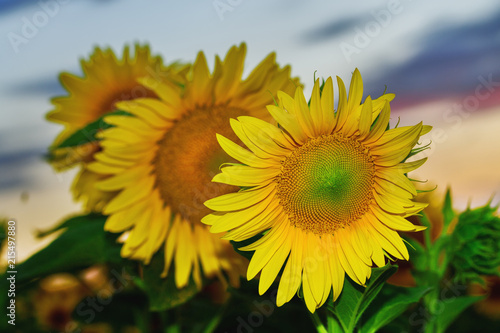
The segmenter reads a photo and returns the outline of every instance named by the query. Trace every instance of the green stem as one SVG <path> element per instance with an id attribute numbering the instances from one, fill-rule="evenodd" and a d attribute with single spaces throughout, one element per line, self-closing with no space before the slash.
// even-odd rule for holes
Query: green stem
<path id="1" fill-rule="evenodd" d="M 327 319 L 327 325 L 328 333 L 339 333 L 343 332 L 343 330 L 342 328 L 334 317 L 329 313 L 328 312 Z"/>
<path id="2" fill-rule="evenodd" d="M 311 318 L 315 326 L 318 333 L 328 333 L 327 329 L 325 327 L 321 321 L 316 311 L 315 313 L 311 313 Z"/>

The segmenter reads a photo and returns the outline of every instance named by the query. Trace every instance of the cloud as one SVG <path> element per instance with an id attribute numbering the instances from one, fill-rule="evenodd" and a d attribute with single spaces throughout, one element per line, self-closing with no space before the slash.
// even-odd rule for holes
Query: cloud
<path id="1" fill-rule="evenodd" d="M 300 36 L 300 40 L 301 42 L 309 44 L 321 42 L 333 39 L 352 29 L 358 25 L 366 21 L 367 17 L 363 16 L 358 16 L 360 17 L 343 18 L 330 22 L 326 23 L 319 27 L 308 31 Z"/>
<path id="2" fill-rule="evenodd" d="M 66 94 L 65 90 L 63 89 L 56 76 L 55 75 L 48 77 L 43 77 L 25 82 L 14 84 L 7 88 L 6 87 L 7 92 L 13 95 L 24 96 L 30 95 L 57 96 Z"/>
<path id="3" fill-rule="evenodd" d="M 5 14 L 9 12 L 18 8 L 25 7 L 36 3 L 40 0 L 0 0 L 0 15 Z"/>
<path id="4" fill-rule="evenodd" d="M 0 174 L 0 190 L 3 190 L 18 187 L 27 186 L 32 184 L 33 180 L 28 177 L 32 165 L 38 160 L 40 160 L 43 152 L 37 149 L 28 149 L 28 150 L 6 153 L 0 155 L 0 168 L 2 171 Z"/>
<path id="5" fill-rule="evenodd" d="M 486 78 L 491 74 L 495 81 L 500 81 L 500 11 L 486 19 L 472 24 L 446 27 L 436 30 L 434 26 L 419 43 L 421 48 L 419 53 L 407 62 L 383 72 L 379 77 L 372 77 L 373 80 L 366 82 L 367 90 L 385 83 L 391 92 L 395 92 L 402 100 L 417 102 L 422 99 L 430 99 L 446 97 L 456 97 L 473 91 L 479 83 L 478 76 Z"/>

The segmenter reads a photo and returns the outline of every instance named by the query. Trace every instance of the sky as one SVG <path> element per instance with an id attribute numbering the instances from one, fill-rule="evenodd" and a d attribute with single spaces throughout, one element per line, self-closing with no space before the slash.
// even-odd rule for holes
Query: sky
<path id="1" fill-rule="evenodd" d="M 291 65 L 293 74 L 301 77 L 307 95 L 311 90 L 314 77 L 341 76 L 347 83 L 354 68 L 359 68 L 364 78 L 365 95 L 379 96 L 385 89 L 398 95 L 393 103 L 393 123 L 399 118 L 404 126 L 421 121 L 436 128 L 423 141 L 432 141 L 431 150 L 424 152 L 430 159 L 417 173 L 420 178 L 438 184 L 441 191 L 452 183 L 457 208 L 485 204 L 495 191 L 500 193 L 500 132 L 496 128 L 500 123 L 500 6 L 497 0 L 459 1 L 402 0 L 398 1 L 296 1 L 200 0 L 196 1 L 68 0 L 0 0 L 0 215 L 17 219 L 21 238 L 20 257 L 25 256 L 44 244 L 34 241 L 33 230 L 46 228 L 79 209 L 68 194 L 74 172 L 56 174 L 43 160 L 42 156 L 61 127 L 44 121 L 44 115 L 51 109 L 50 98 L 65 94 L 57 79 L 61 71 L 80 73 L 79 60 L 89 56 L 95 46 L 109 46 L 120 53 L 126 43 L 147 43 L 168 62 L 176 60 L 192 61 L 199 50 L 203 50 L 212 65 L 215 54 L 224 55 L 231 45 L 246 42 L 248 47 L 246 66 L 247 72 L 270 52 L 276 51 L 278 63 Z"/>

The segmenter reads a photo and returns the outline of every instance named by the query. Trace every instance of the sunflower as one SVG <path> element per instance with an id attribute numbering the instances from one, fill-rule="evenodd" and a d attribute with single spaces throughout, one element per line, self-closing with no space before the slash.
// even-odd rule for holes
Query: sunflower
<path id="1" fill-rule="evenodd" d="M 109 115 L 104 121 L 115 126 L 101 133 L 103 151 L 95 155 L 96 161 L 88 165 L 91 171 L 111 177 L 96 184 L 97 189 L 112 193 L 119 192 L 102 211 L 109 216 L 104 229 L 113 232 L 129 231 L 121 251 L 123 257 L 142 260 L 148 263 L 155 252 L 164 244 L 165 258 L 164 277 L 168 274 L 172 262 L 175 262 L 175 282 L 179 289 L 188 284 L 191 273 L 196 284 L 201 287 L 202 269 L 205 277 L 223 277 L 222 272 L 227 272 L 232 284 L 237 284 L 246 267 L 243 257 L 236 254 L 228 241 L 221 241 L 219 235 L 213 235 L 199 220 L 210 211 L 203 204 L 207 199 L 238 190 L 235 186 L 211 183 L 211 178 L 217 173 L 220 163 L 228 158 L 217 143 L 216 133 L 220 132 L 237 139 L 231 132 L 228 119 L 241 115 L 266 116 L 265 105 L 273 101 L 273 94 L 279 90 L 292 91 L 298 83 L 290 78 L 290 66 L 281 68 L 276 64 L 274 52 L 268 56 L 242 81 L 242 75 L 246 49 L 246 44 L 231 48 L 223 61 L 216 57 L 214 72 L 210 73 L 203 51 L 199 53 L 190 73 L 182 95 L 172 84 L 156 82 L 152 80 L 139 80 L 143 85 L 153 91 L 159 98 L 143 98 L 117 103 L 119 109 L 129 112 L 132 116 Z"/>
<path id="2" fill-rule="evenodd" d="M 280 127 L 246 116 L 231 120 L 232 129 L 249 150 L 243 148 L 221 134 L 216 137 L 227 154 L 243 164 L 226 164 L 214 178 L 214 182 L 241 187 L 240 192 L 227 194 L 209 200 L 204 204 L 215 212 L 204 217 L 202 221 L 210 226 L 213 233 L 227 232 L 223 239 L 241 241 L 265 232 L 265 236 L 240 250 L 254 252 L 247 271 L 247 278 L 252 279 L 260 272 L 259 291 L 261 295 L 268 289 L 284 265 L 277 295 L 277 305 L 281 306 L 292 298 L 301 285 L 306 305 L 312 313 L 325 302 L 333 288 L 333 300 L 337 299 L 342 290 L 345 274 L 362 286 L 370 276 L 372 264 L 384 267 L 386 253 L 398 259 L 408 259 L 408 252 L 397 231 L 417 231 L 423 229 L 408 222 L 405 218 L 422 210 L 427 205 L 411 201 L 417 191 L 405 174 L 423 164 L 425 159 L 402 164 L 421 135 L 429 131 L 430 127 L 421 124 L 387 130 L 390 116 L 389 102 L 394 98 L 394 94 L 386 94 L 374 100 L 369 97 L 361 104 L 363 91 L 361 75 L 356 68 L 352 78 L 348 99 L 343 81 L 338 78 L 339 96 L 338 109 L 334 111 L 333 85 L 331 77 L 327 79 L 321 91 L 319 80 L 315 81 L 309 106 L 301 88 L 297 88 L 293 97 L 284 92 L 278 92 L 279 104 L 266 107 Z"/>
<path id="3" fill-rule="evenodd" d="M 84 76 L 80 77 L 69 73 L 61 73 L 60 82 L 67 92 L 67 96 L 56 97 L 51 100 L 55 108 L 47 114 L 47 120 L 65 125 L 64 129 L 56 138 L 52 145 L 50 162 L 58 172 L 79 164 L 83 165 L 75 179 L 72 188 L 75 199 L 83 201 L 87 209 L 100 211 L 111 195 L 97 190 L 91 186 L 103 177 L 88 170 L 85 165 L 94 159 L 93 155 L 102 148 L 96 141 L 69 148 L 55 148 L 66 139 L 76 132 L 85 128 L 85 126 L 96 121 L 105 114 L 116 109 L 116 102 L 141 97 L 156 97 L 155 92 L 137 83 L 137 79 L 148 76 L 157 81 L 165 80 L 171 82 L 184 83 L 189 66 L 174 63 L 167 67 L 163 65 L 163 60 L 158 56 L 152 56 L 148 46 L 135 45 L 135 49 L 132 55 L 128 46 L 124 48 L 122 59 L 118 59 L 111 49 L 103 49 L 97 48 L 88 60 L 82 60 L 81 65 Z"/>

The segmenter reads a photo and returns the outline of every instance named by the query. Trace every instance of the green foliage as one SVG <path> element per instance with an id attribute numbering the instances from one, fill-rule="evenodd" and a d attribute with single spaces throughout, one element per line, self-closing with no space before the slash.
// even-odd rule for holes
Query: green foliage
<path id="1" fill-rule="evenodd" d="M 442 309 L 436 317 L 436 326 L 438 332 L 444 332 L 463 311 L 471 305 L 476 302 L 482 299 L 484 297 L 478 296 L 474 297 L 470 296 L 464 296 L 460 297 L 457 297 L 441 302 Z"/>
<path id="2" fill-rule="evenodd" d="M 445 197 L 442 210 L 443 218 L 443 222 L 444 226 L 443 230 L 447 228 L 455 217 L 455 214 L 453 210 L 452 204 L 451 189 L 449 188 L 448 187 Z"/>
<path id="3" fill-rule="evenodd" d="M 382 289 L 379 295 L 367 309 L 364 315 L 365 320 L 359 328 L 359 333 L 372 333 L 377 331 L 391 322 L 406 311 L 408 307 L 420 301 L 420 299 L 431 289 L 424 287 L 407 288 L 401 287 L 397 287 L 392 285 L 386 284 Z"/>
<path id="4" fill-rule="evenodd" d="M 381 290 L 386 280 L 397 271 L 397 267 L 389 264 L 381 268 L 376 268 L 372 269 L 372 275 L 365 287 L 359 285 L 347 277 L 345 280 L 343 289 L 341 294 L 335 303 L 327 302 L 327 308 L 333 313 L 345 332 L 353 332 L 362 315 L 373 301 Z"/>
<path id="5" fill-rule="evenodd" d="M 453 255 L 452 265 L 456 273 L 456 279 L 461 282 L 473 281 L 482 282 L 481 275 L 499 275 L 500 257 L 500 218 L 495 215 L 497 207 L 486 206 L 475 209 L 468 209 L 459 215 L 457 224 L 452 235 L 449 250 Z"/>
<path id="6" fill-rule="evenodd" d="M 5 241 L 7 238 L 7 223 L 8 221 L 4 219 L 0 219 L 0 251 L 2 251 L 3 247 L 6 242 Z"/>
<path id="7" fill-rule="evenodd" d="M 31 279 L 43 277 L 52 274 L 62 272 L 73 272 L 96 264 L 107 263 L 122 263 L 124 262 L 120 255 L 120 246 L 116 242 L 116 235 L 105 233 L 103 229 L 106 217 L 98 214 L 87 214 L 89 215 L 76 216 L 64 221 L 59 225 L 51 230 L 42 234 L 46 235 L 59 230 L 63 230 L 61 234 L 45 248 L 36 253 L 24 262 L 17 266 L 18 273 L 17 278 L 19 283 L 27 282 Z"/>
<path id="8" fill-rule="evenodd" d="M 106 113 L 99 118 L 95 121 L 76 131 L 66 139 L 57 146 L 51 149 L 56 149 L 74 147 L 100 140 L 95 136 L 101 131 L 109 128 L 113 126 L 104 121 L 104 118 L 111 115 L 132 115 L 125 111 L 119 110 L 114 111 Z"/>
<path id="9" fill-rule="evenodd" d="M 429 143 L 423 146 L 411 149 L 410 153 L 406 157 L 403 162 L 404 162 L 411 157 L 416 155 L 428 149 L 430 149 L 431 142 L 429 142 Z"/>
<path id="10" fill-rule="evenodd" d="M 457 224 L 450 235 L 449 230 L 452 223 L 457 217 L 453 209 L 451 192 L 448 188 L 445 196 L 441 212 L 443 217 L 443 228 L 436 239 L 431 239 L 431 230 L 436 227 L 425 212 L 419 217 L 420 223 L 428 227 L 424 232 L 424 246 L 414 239 L 408 238 L 408 242 L 414 247 L 410 251 L 410 258 L 413 265 L 412 274 L 419 288 L 425 287 L 431 289 L 423 298 L 421 309 L 425 314 L 421 329 L 425 332 L 444 332 L 456 319 L 461 313 L 471 305 L 482 298 L 467 296 L 467 284 L 471 281 L 480 281 L 480 274 L 497 275 L 500 262 L 500 219 L 494 215 L 497 208 L 487 206 L 472 210 L 468 209 L 458 216 Z"/>

